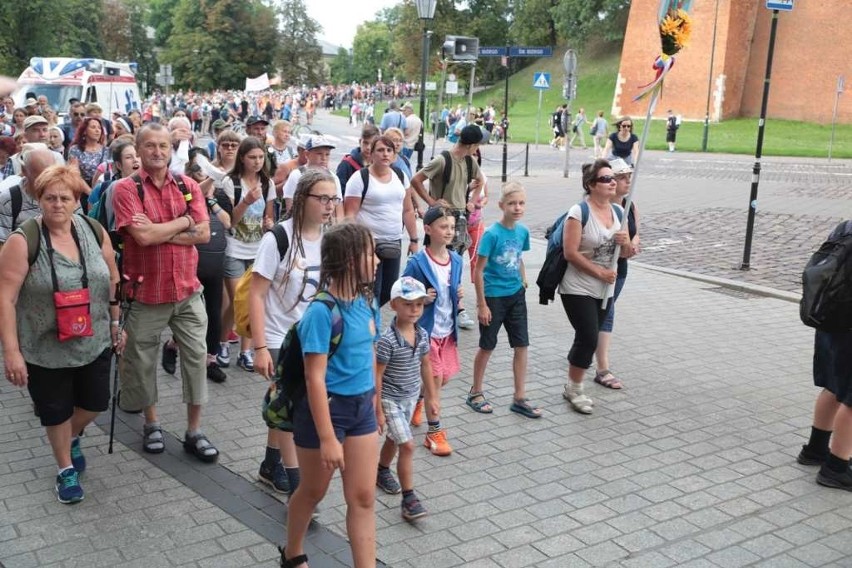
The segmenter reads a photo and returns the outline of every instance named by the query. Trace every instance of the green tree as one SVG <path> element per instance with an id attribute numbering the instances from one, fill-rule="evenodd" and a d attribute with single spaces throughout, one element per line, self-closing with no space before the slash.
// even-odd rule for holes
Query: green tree
<path id="1" fill-rule="evenodd" d="M 317 40 L 317 36 L 322 30 L 321 26 L 307 14 L 304 0 L 277 0 L 275 10 L 279 20 L 279 27 L 281 31 L 277 53 L 275 60 L 281 72 L 282 80 L 287 84 L 317 84 L 324 80 L 324 66 L 322 60 L 322 50 Z"/>
<path id="2" fill-rule="evenodd" d="M 390 82 L 393 71 L 393 59 L 391 51 L 392 44 L 390 30 L 384 22 L 373 21 L 364 23 L 358 26 L 353 42 L 354 72 L 354 80 L 361 82 L 375 83 L 380 69 L 382 72 L 382 78 L 384 82 Z"/>
<path id="3" fill-rule="evenodd" d="M 510 2 L 506 0 L 470 0 L 467 21 L 471 21 L 470 31 L 463 34 L 478 37 L 480 46 L 504 46 L 509 43 L 511 14 Z M 477 83 L 492 83 L 503 78 L 504 74 L 500 58 L 494 57 L 482 57 L 477 62 Z"/>
<path id="4" fill-rule="evenodd" d="M 346 48 L 340 47 L 335 57 L 330 64 L 330 78 L 331 82 L 337 84 L 344 83 L 348 83 L 352 81 L 352 63 L 349 52 Z"/>
<path id="5" fill-rule="evenodd" d="M 245 78 L 272 72 L 277 35 L 273 10 L 258 0 L 180 0 L 174 15 L 172 35 L 168 38 L 164 61 L 173 64 L 173 72 L 179 86 L 200 90 L 211 90 L 217 88 L 238 88 L 244 86 Z"/>
<path id="6" fill-rule="evenodd" d="M 146 0 L 148 4 L 148 9 L 146 15 L 145 22 L 155 30 L 154 42 L 157 47 L 165 47 L 172 34 L 174 16 L 179 3 L 174 0 Z"/>
<path id="7" fill-rule="evenodd" d="M 559 36 L 563 39 L 582 45 L 596 36 L 609 41 L 623 39 L 629 13 L 630 0 L 559 0 L 551 11 Z"/>
<path id="8" fill-rule="evenodd" d="M 514 16 L 510 31 L 513 42 L 521 45 L 540 46 L 555 46 L 559 41 L 556 22 L 554 18 L 554 9 L 561 3 L 565 3 L 570 0 L 517 0 L 514 7 Z M 582 2 L 596 1 L 594 0 L 578 0 Z"/>

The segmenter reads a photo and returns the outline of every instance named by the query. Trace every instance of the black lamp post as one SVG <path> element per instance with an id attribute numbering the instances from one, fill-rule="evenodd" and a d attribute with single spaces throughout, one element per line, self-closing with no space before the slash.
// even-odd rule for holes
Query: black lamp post
<path id="1" fill-rule="evenodd" d="M 424 135 L 426 120 L 425 114 L 426 102 L 426 97 L 425 86 L 428 69 L 429 37 L 430 33 L 427 29 L 429 21 L 433 20 L 437 2 L 437 0 L 415 0 L 418 16 L 423 22 L 421 66 L 420 101 L 419 116 L 421 124 L 417 145 L 417 164 L 416 169 L 419 170 L 423 168 L 424 140 Z"/>

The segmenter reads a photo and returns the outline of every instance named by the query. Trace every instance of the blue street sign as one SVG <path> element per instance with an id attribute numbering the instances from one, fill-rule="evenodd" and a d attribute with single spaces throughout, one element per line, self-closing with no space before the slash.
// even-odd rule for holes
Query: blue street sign
<path id="1" fill-rule="evenodd" d="M 509 47 L 509 56 L 514 57 L 551 57 L 553 52 L 552 47 L 538 47 L 516 46 Z"/>
<path id="2" fill-rule="evenodd" d="M 479 49 L 479 56 L 484 57 L 492 57 L 507 56 L 507 49 L 505 46 L 501 47 L 496 47 L 488 46 L 484 47 L 480 46 Z"/>
<path id="3" fill-rule="evenodd" d="M 534 72 L 533 88 L 537 89 L 542 90 L 550 89 L 550 83 L 551 77 L 550 73 L 540 72 Z"/>
<path id="4" fill-rule="evenodd" d="M 766 8 L 771 10 L 788 11 L 793 11 L 793 0 L 766 0 Z"/>

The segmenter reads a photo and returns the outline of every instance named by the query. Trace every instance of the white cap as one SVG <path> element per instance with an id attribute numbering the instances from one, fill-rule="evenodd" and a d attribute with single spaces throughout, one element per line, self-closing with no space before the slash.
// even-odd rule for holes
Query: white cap
<path id="1" fill-rule="evenodd" d="M 403 276 L 395 282 L 392 287 L 390 296 L 392 300 L 397 298 L 401 298 L 405 300 L 414 300 L 427 297 L 428 295 L 424 286 L 420 281 L 410 276 Z"/>
<path id="2" fill-rule="evenodd" d="M 609 161 L 610 167 L 614 175 L 629 173 L 633 173 L 633 169 L 626 161 L 621 158 L 615 158 Z"/>

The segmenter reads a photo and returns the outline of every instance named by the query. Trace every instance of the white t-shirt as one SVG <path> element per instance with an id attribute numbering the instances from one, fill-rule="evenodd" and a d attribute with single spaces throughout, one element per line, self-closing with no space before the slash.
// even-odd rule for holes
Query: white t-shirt
<path id="1" fill-rule="evenodd" d="M 265 340 L 270 349 L 279 349 L 290 327 L 301 318 L 311 298 L 316 294 L 319 282 L 321 255 L 321 239 L 310 241 L 305 239 L 301 240 L 301 250 L 295 245 L 293 237 L 293 220 L 289 219 L 282 222 L 288 237 L 288 250 L 281 261 L 276 239 L 272 232 L 265 233 L 260 243 L 252 271 L 272 282 L 265 298 Z"/>
<path id="2" fill-rule="evenodd" d="M 429 263 L 436 276 L 438 284 L 442 290 L 436 290 L 436 297 L 434 309 L 434 322 L 431 337 L 439 339 L 449 336 L 454 331 L 453 310 L 453 306 L 449 291 L 451 268 L 451 260 L 449 257 L 444 265 L 433 259 L 427 248 L 427 255 Z"/>
<path id="3" fill-rule="evenodd" d="M 612 236 L 621 229 L 621 223 L 613 210 L 612 213 L 612 225 L 608 228 L 601 224 L 596 217 L 590 207 L 588 221 L 583 229 L 579 250 L 581 254 L 602 268 L 610 269 L 615 251 L 616 244 Z M 602 299 L 606 287 L 604 282 L 576 268 L 570 262 L 559 287 L 559 293 L 589 296 L 595 298 Z M 569 209 L 568 217 L 582 222 L 581 206 L 576 204 Z M 613 294 L 611 289 L 608 297 Z M 613 206 L 622 209 L 619 205 Z"/>
<path id="4" fill-rule="evenodd" d="M 283 199 L 293 199 L 297 186 L 298 182 L 302 175 L 300 168 L 295 168 L 290 173 L 283 188 Z M 342 198 L 343 196 L 340 182 L 336 175 L 333 175 L 336 188 L 337 196 Z"/>
<path id="5" fill-rule="evenodd" d="M 227 236 L 227 246 L 226 255 L 240 260 L 251 260 L 255 258 L 260 241 L 263 236 L 263 219 L 266 203 L 272 201 L 276 198 L 274 183 L 270 180 L 265 201 L 262 197 L 250 205 L 249 205 L 240 221 L 232 227 Z M 222 188 L 226 195 L 234 202 L 235 194 L 234 184 L 231 176 L 223 178 Z M 241 192 L 240 201 L 244 200 L 249 191 L 249 187 L 244 179 L 241 179 Z M 235 208 L 239 203 L 234 203 Z"/>
<path id="6" fill-rule="evenodd" d="M 385 184 L 370 174 L 369 182 L 367 191 L 356 218 L 361 223 L 368 227 L 376 240 L 396 240 L 402 238 L 403 232 L 403 205 L 406 193 L 405 188 L 411 184 L 408 178 L 403 172 L 403 182 L 401 182 L 396 172 L 390 169 L 390 181 Z M 352 175 L 346 183 L 345 198 L 354 197 L 360 201 L 363 191 L 363 181 L 360 171 Z"/>

